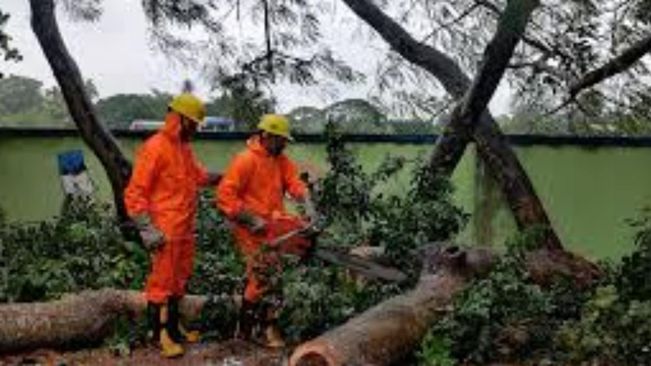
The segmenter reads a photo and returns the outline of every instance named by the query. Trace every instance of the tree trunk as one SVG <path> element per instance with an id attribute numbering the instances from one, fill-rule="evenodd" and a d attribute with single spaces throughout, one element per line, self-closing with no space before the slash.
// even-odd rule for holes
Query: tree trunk
<path id="1" fill-rule="evenodd" d="M 379 304 L 350 320 L 342 326 L 332 329 L 321 336 L 298 347 L 290 357 L 290 366 L 389 365 L 400 360 L 414 350 L 433 322 L 441 318 L 445 313 L 455 294 L 462 290 L 469 278 L 490 268 L 492 257 L 489 251 L 481 249 L 471 249 L 475 258 L 482 256 L 482 260 L 470 263 L 466 252 L 459 250 L 455 247 L 449 247 L 428 256 L 427 272 L 422 275 L 417 287 L 407 293 L 394 297 Z"/>
<path id="2" fill-rule="evenodd" d="M 461 291 L 472 278 L 480 277 L 489 272 L 496 259 L 495 255 L 490 250 L 474 247 L 463 250 L 453 246 L 434 247 L 425 256 L 424 272 L 416 288 L 407 293 L 387 300 L 316 338 L 301 345 L 295 350 L 290 359 L 290 366 L 324 366 L 369 365 L 379 366 L 395 364 L 413 352 L 432 325 L 443 318 L 450 311 L 454 296 Z M 567 252 L 544 248 L 527 254 L 525 263 L 533 281 L 545 287 L 560 277 L 568 276 L 579 286 L 590 286 L 601 276 L 600 269 L 587 260 Z"/>
<path id="3" fill-rule="evenodd" d="M 146 300 L 141 292 L 124 290 L 102 289 L 64 296 L 61 300 L 41 303 L 21 303 L 0 305 L 0 354 L 22 350 L 47 347 L 64 348 L 97 343 L 109 335 L 113 324 L 118 317 L 125 315 L 134 318 L 142 315 L 147 305 Z M 205 296 L 188 296 L 184 297 L 180 304 L 180 312 L 185 320 L 197 319 L 207 299 Z"/>
<path id="4" fill-rule="evenodd" d="M 119 218 L 124 222 L 127 218 L 123 200 L 123 192 L 131 173 L 131 164 L 124 156 L 112 135 L 100 122 L 85 88 L 79 69 L 67 50 L 60 33 L 56 21 L 54 0 L 30 0 L 32 14 L 31 21 L 32 28 L 49 63 L 63 95 L 70 114 L 84 141 L 98 158 L 105 170 L 111 184 L 116 210 Z"/>
<path id="5" fill-rule="evenodd" d="M 532 227 L 545 228 L 546 234 L 545 243 L 551 248 L 560 248 L 561 244 L 527 174 L 488 110 L 478 110 L 474 103 L 477 115 L 467 120 L 461 119 L 459 113 L 448 122 L 430 158 L 430 166 L 441 174 L 450 175 L 456 167 L 468 145 L 473 139 L 477 142 L 479 156 L 485 162 L 504 193 L 519 228 L 524 229 Z M 343 0 L 358 16 L 378 32 L 393 49 L 410 62 L 423 68 L 439 80 L 448 93 L 459 100 L 465 98 L 471 87 L 471 82 L 459 66 L 451 57 L 428 45 L 416 41 L 397 23 L 385 14 L 371 0 Z M 532 6 L 537 5 L 538 1 L 526 1 L 516 2 L 510 1 L 500 21 L 502 32 L 498 31 L 487 49 L 482 69 L 477 79 L 484 78 L 485 82 L 493 83 L 495 76 L 501 78 L 503 71 L 497 75 L 492 73 L 498 68 L 494 62 L 508 61 L 511 56 L 512 48 L 521 36 Z M 485 98 L 487 90 L 475 87 L 474 98 L 478 102 Z"/>

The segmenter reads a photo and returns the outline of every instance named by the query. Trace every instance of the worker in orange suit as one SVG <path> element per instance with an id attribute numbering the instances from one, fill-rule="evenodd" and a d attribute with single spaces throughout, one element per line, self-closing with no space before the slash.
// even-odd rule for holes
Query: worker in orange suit
<path id="1" fill-rule="evenodd" d="M 217 206 L 233 224 L 233 232 L 238 248 L 246 260 L 247 282 L 244 294 L 238 333 L 240 337 L 249 338 L 254 325 L 258 320 L 262 320 L 266 345 L 270 347 L 284 347 L 284 341 L 277 325 L 277 314 L 279 310 L 261 301 L 268 288 L 267 278 L 261 273 L 267 270 L 279 270 L 278 260 L 261 253 L 262 245 L 269 240 L 269 227 L 276 222 L 284 224 L 300 225 L 302 221 L 288 215 L 285 210 L 284 199 L 286 194 L 302 203 L 307 197 L 307 188 L 299 177 L 296 165 L 283 153 L 287 144 L 291 139 L 289 122 L 286 116 L 274 114 L 268 114 L 261 117 L 257 132 L 247 140 L 247 147 L 232 160 L 217 188 Z"/>
<path id="2" fill-rule="evenodd" d="M 164 126 L 144 143 L 138 151 L 132 175 L 124 193 L 126 209 L 139 231 L 143 244 L 152 254 L 151 271 L 146 281 L 145 292 L 155 338 L 160 345 L 162 356 L 175 357 L 185 353 L 181 343 L 185 341 L 193 342 L 198 340 L 198 332 L 187 332 L 179 321 L 179 303 L 185 292 L 185 286 L 192 273 L 195 244 L 194 233 L 198 191 L 201 186 L 216 184 L 219 175 L 209 173 L 196 159 L 190 145 L 190 140 L 204 119 L 206 110 L 203 102 L 191 93 L 181 93 L 169 103 Z"/>

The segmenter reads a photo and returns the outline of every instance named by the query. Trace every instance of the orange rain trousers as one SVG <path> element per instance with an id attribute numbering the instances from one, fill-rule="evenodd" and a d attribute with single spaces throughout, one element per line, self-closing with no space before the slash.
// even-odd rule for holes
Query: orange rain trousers
<path id="1" fill-rule="evenodd" d="M 130 181 L 124 192 L 127 211 L 131 217 L 143 214 L 151 216 L 153 225 L 165 234 L 165 242 L 153 255 L 150 272 L 145 287 L 145 294 L 148 301 L 159 304 L 166 302 L 169 297 L 182 297 L 185 293 L 185 286 L 192 272 L 195 248 L 194 231 L 198 189 L 208 182 L 208 172 L 196 160 L 189 144 L 180 140 L 180 116 L 173 112 L 167 114 L 165 124 L 160 131 L 146 141 L 138 152 Z"/>
<path id="2" fill-rule="evenodd" d="M 217 204 L 219 208 L 229 219 L 233 220 L 239 213 L 246 211 L 258 216 L 270 223 L 286 215 L 283 201 L 285 192 L 295 198 L 304 198 L 307 190 L 305 184 L 300 180 L 296 166 L 286 155 L 274 156 L 269 155 L 261 143 L 258 136 L 254 136 L 247 141 L 247 148 L 235 157 L 224 174 L 217 189 Z M 274 265 L 276 259 L 258 255 L 263 242 L 268 241 L 267 235 L 275 232 L 271 223 L 269 232 L 261 236 L 250 233 L 245 227 L 236 224 L 233 230 L 237 244 L 247 263 L 247 286 L 245 292 L 245 299 L 254 302 L 259 301 L 267 286 L 264 276 L 255 273 L 257 267 L 280 269 Z"/>

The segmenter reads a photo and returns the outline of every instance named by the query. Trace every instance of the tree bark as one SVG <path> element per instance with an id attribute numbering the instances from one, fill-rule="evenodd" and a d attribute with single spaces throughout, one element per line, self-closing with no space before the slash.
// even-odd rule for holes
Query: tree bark
<path id="1" fill-rule="evenodd" d="M 561 243 L 529 178 L 489 111 L 485 107 L 494 91 L 482 87 L 499 82 L 503 73 L 492 74 L 500 68 L 493 62 L 508 63 L 515 45 L 522 35 L 529 15 L 538 2 L 534 1 L 511 1 L 501 18 L 500 28 L 487 48 L 483 66 L 474 84 L 474 90 L 467 94 L 471 88 L 471 82 L 460 67 L 451 57 L 428 45 L 418 42 L 397 23 L 385 14 L 369 0 L 343 0 L 356 14 L 378 32 L 393 49 L 407 60 L 425 69 L 438 79 L 449 94 L 467 105 L 472 110 L 472 114 L 464 117 L 458 110 L 447 124 L 435 147 L 430 159 L 430 166 L 441 174 L 450 175 L 458 164 L 469 142 L 474 139 L 480 156 L 498 182 L 513 213 L 516 223 L 521 230 L 532 227 L 545 228 L 546 232 L 545 243 L 551 248 L 561 248 Z"/>
<path id="2" fill-rule="evenodd" d="M 488 273 L 496 260 L 496 255 L 488 249 L 473 247 L 463 250 L 453 246 L 433 246 L 425 256 L 424 272 L 417 286 L 409 292 L 387 300 L 316 338 L 301 345 L 295 350 L 290 359 L 290 366 L 324 366 L 369 365 L 380 366 L 396 364 L 416 348 L 430 327 L 445 316 L 450 311 L 454 296 L 466 286 L 471 279 L 483 276 Z M 578 286 L 590 286 L 601 276 L 600 269 L 587 260 L 567 252 L 543 248 L 529 253 L 525 257 L 525 264 L 534 282 L 544 286 L 551 285 L 557 278 L 569 276 Z"/>
<path id="3" fill-rule="evenodd" d="M 122 221 L 126 221 L 127 215 L 123 200 L 123 191 L 127 184 L 131 173 L 131 164 L 125 157 L 110 132 L 100 123 L 91 101 L 85 89 L 81 74 L 75 62 L 69 53 L 62 38 L 57 24 L 55 12 L 55 5 L 53 0 L 30 0 L 32 14 L 31 21 L 32 28 L 46 57 L 63 95 L 70 114 L 84 141 L 98 158 L 105 170 L 111 185 L 117 214 Z"/>
<path id="4" fill-rule="evenodd" d="M 144 311 L 148 303 L 141 292 L 124 290 L 102 289 L 65 296 L 61 300 L 41 303 L 21 303 L 0 305 L 0 354 L 22 350 L 48 347 L 63 348 L 97 343 L 109 335 L 113 324 L 119 316 L 139 317 Z M 184 296 L 180 306 L 180 311 L 185 320 L 197 319 L 207 300 L 206 296 Z"/>

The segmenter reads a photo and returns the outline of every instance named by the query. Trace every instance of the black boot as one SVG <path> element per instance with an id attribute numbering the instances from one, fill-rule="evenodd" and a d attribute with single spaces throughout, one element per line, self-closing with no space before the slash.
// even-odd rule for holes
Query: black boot
<path id="1" fill-rule="evenodd" d="M 184 342 L 184 337 L 181 333 L 179 329 L 179 317 L 180 319 L 179 310 L 178 299 L 173 297 L 168 299 L 168 309 L 169 311 L 167 327 L 169 335 L 175 342 L 180 343 Z"/>
<path id="2" fill-rule="evenodd" d="M 170 336 L 177 342 L 182 343 L 186 342 L 191 343 L 195 343 L 199 341 L 200 335 L 198 331 L 186 330 L 184 326 L 182 325 L 181 320 L 180 312 L 179 308 L 180 298 L 176 297 L 172 297 L 169 299 L 170 325 Z"/>
<path id="3" fill-rule="evenodd" d="M 262 344 L 267 347 L 272 348 L 285 348 L 285 341 L 281 330 L 278 324 L 278 319 L 280 312 L 280 303 L 266 302 L 262 308 L 260 314 L 262 322 Z"/>
<path id="4" fill-rule="evenodd" d="M 236 338 L 244 340 L 252 340 L 254 328 L 257 322 L 257 312 L 258 304 L 249 301 L 243 298 L 242 305 L 240 310 L 239 317 L 238 330 L 236 334 Z"/>
<path id="5" fill-rule="evenodd" d="M 160 317 L 160 305 L 148 302 L 147 306 L 147 310 L 148 328 L 153 332 L 151 337 L 154 342 L 158 342 L 159 340 L 161 328 Z"/>

